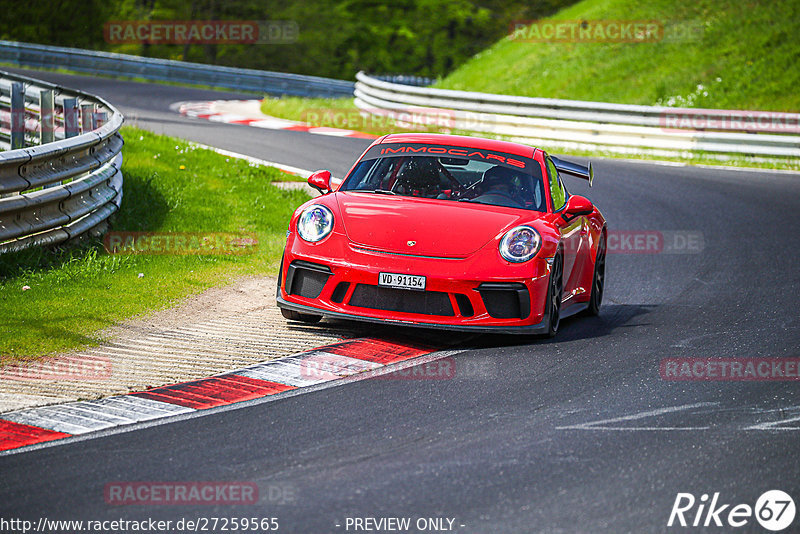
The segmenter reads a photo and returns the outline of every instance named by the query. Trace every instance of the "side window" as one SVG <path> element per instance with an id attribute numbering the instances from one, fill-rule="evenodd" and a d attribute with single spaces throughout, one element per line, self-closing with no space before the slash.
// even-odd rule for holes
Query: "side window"
<path id="1" fill-rule="evenodd" d="M 562 185 L 556 169 L 549 156 L 547 159 L 547 169 L 551 195 L 553 206 L 553 210 L 556 211 L 562 208 L 566 202 L 566 192 Z"/>
<path id="2" fill-rule="evenodd" d="M 561 179 L 561 176 L 559 174 L 559 184 L 562 191 L 563 191 L 565 203 L 569 201 L 570 195 L 566 187 L 563 183 Z"/>
<path id="3" fill-rule="evenodd" d="M 543 180 L 540 178 L 533 177 L 533 207 L 536 211 L 545 212 L 547 211 L 546 204 L 544 197 L 543 186 Z"/>
<path id="4" fill-rule="evenodd" d="M 344 184 L 347 190 L 365 189 L 369 187 L 369 183 L 371 176 L 370 171 L 378 160 L 366 160 L 359 162 Z"/>

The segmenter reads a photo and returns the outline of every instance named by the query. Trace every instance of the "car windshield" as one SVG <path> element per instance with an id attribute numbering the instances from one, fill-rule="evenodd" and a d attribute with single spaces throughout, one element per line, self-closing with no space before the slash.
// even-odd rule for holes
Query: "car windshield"
<path id="1" fill-rule="evenodd" d="M 523 169 L 493 160 L 427 155 L 411 155 L 401 153 L 372 159 L 364 157 L 345 180 L 338 191 L 352 191 L 477 203 L 546 212 L 546 207 L 541 170 L 538 163 L 526 158 L 512 159 L 518 165 L 525 164 Z"/>

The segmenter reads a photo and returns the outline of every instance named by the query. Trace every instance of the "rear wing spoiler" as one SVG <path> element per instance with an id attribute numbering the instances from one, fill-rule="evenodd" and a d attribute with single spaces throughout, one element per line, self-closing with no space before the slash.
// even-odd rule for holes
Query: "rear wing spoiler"
<path id="1" fill-rule="evenodd" d="M 570 175 L 588 180 L 590 188 L 592 186 L 594 173 L 593 172 L 593 168 L 591 162 L 586 166 L 572 162 L 566 161 L 551 155 L 550 157 L 558 172 Z"/>

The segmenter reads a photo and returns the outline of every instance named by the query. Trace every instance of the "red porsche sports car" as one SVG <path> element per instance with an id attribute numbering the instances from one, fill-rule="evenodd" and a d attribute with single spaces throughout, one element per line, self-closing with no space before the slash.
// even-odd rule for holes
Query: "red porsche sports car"
<path id="1" fill-rule="evenodd" d="M 597 315 L 602 301 L 606 244 L 606 220 L 587 198 L 569 194 L 560 175 L 567 174 L 593 181 L 593 168 L 557 159 L 536 148 L 511 142 L 437 134 L 397 134 L 378 138 L 361 156 L 338 187 L 331 186 L 331 172 L 318 170 L 307 181 L 323 194 L 299 207 L 291 218 L 279 277 L 277 303 L 287 319 L 311 322 L 327 317 L 425 327 L 483 332 L 556 335 L 560 319 L 584 310 Z"/>

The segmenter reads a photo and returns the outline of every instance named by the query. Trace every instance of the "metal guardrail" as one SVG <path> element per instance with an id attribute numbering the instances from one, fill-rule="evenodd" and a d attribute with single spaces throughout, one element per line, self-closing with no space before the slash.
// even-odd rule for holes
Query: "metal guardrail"
<path id="1" fill-rule="evenodd" d="M 505 137 L 531 144 L 580 149 L 597 149 L 623 153 L 646 153 L 666 156 L 681 155 L 690 152 L 800 158 L 800 136 L 752 131 L 759 129 L 762 112 L 727 110 L 702 110 L 523 97 L 419 87 L 388 82 L 359 72 L 355 89 L 355 103 L 358 108 L 373 114 L 388 116 L 409 123 L 432 125 Z M 792 134 L 800 133 L 800 114 L 773 113 Z M 709 128 L 702 130 L 683 127 L 695 125 L 699 116 Z"/>
<path id="2" fill-rule="evenodd" d="M 56 68 L 102 75 L 134 77 L 150 80 L 191 84 L 277 95 L 289 95 L 311 97 L 353 97 L 354 82 L 312 76 L 218 66 L 121 54 L 7 41 L 0 40 L 0 62 L 36 68 Z"/>
<path id="3" fill-rule="evenodd" d="M 426 87 L 431 85 L 436 82 L 436 79 L 432 78 L 401 74 L 387 74 L 383 75 L 373 75 L 372 77 L 379 80 L 399 84 L 420 87 Z"/>
<path id="4" fill-rule="evenodd" d="M 119 209 L 122 198 L 122 138 L 118 132 L 124 120 L 122 114 L 103 99 L 75 90 L 67 89 L 41 81 L 0 71 L 0 151 L 0 180 L 0 254 L 37 246 L 56 244 L 90 233 L 102 233 L 106 227 L 108 217 Z"/>

